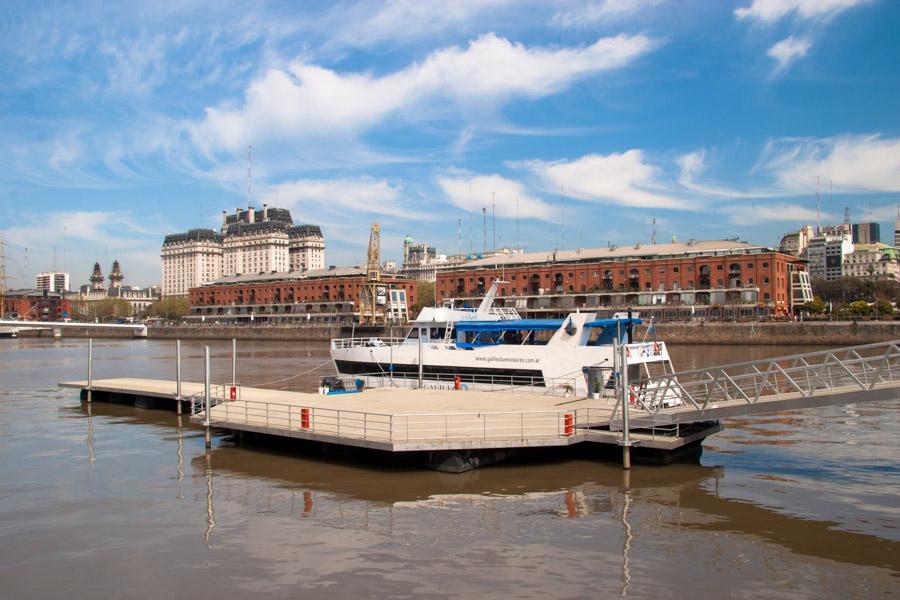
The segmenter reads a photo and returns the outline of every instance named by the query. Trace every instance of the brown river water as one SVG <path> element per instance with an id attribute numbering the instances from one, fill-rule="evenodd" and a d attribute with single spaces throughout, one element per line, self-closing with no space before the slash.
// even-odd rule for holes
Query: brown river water
<path id="1" fill-rule="evenodd" d="M 875 598 L 900 596 L 900 401 L 868 403 L 725 420 L 726 430 L 707 440 L 699 463 L 662 466 L 637 465 L 628 473 L 612 462 L 573 460 L 495 466 L 459 475 L 375 467 L 333 458 L 310 457 L 258 446 L 234 446 L 228 436 L 218 435 L 207 454 L 201 430 L 170 412 L 99 403 L 81 404 L 75 390 L 59 389 L 56 382 L 86 378 L 87 340 L 0 340 L 0 598 L 461 598 Z M 331 370 L 325 344 L 239 341 L 238 377 L 243 384 L 310 390 Z M 96 340 L 94 377 L 131 376 L 174 379 L 174 342 L 158 340 Z M 801 347 L 679 346 L 670 348 L 676 367 L 683 369 L 818 349 Z M 202 380 L 202 342 L 183 343 L 184 379 Z M 230 341 L 211 343 L 214 381 L 230 380 Z M 309 374 L 280 381 L 317 367 Z"/>

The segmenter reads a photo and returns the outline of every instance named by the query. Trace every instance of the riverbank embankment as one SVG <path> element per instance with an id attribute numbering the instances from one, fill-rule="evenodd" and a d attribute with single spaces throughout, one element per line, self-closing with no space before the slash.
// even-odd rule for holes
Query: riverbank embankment
<path id="1" fill-rule="evenodd" d="M 845 321 L 769 322 L 713 322 L 696 321 L 681 323 L 661 323 L 656 325 L 656 338 L 671 344 L 765 345 L 806 344 L 836 347 L 881 342 L 900 338 L 900 321 L 869 321 L 849 322 Z M 339 326 L 251 326 L 192 325 L 184 326 L 148 327 L 148 337 L 155 339 L 225 339 L 324 342 L 341 337 L 366 337 L 404 334 L 407 328 L 398 326 L 393 330 L 377 327 L 355 328 Z M 67 328 L 61 331 L 63 338 L 131 338 L 133 332 L 118 330 L 101 331 L 76 328 Z M 19 337 L 54 337 L 53 329 L 20 330 Z M 643 339 L 647 325 L 637 327 L 635 337 Z"/>

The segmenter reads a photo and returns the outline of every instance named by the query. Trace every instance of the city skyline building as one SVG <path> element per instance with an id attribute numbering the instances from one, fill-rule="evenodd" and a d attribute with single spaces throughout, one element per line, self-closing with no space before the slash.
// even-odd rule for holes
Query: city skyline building
<path id="1" fill-rule="evenodd" d="M 865 222 L 867 223 L 858 223 L 852 225 L 852 244 L 876 244 L 880 242 L 880 223 Z"/>
<path id="2" fill-rule="evenodd" d="M 320 226 L 307 224 L 295 225 L 289 210 L 265 205 L 258 211 L 252 204 L 245 209 L 240 207 L 230 214 L 224 210 L 222 214 L 222 225 L 219 231 L 208 229 L 192 229 L 185 233 L 166 235 L 161 252 L 161 283 L 163 295 L 186 296 L 190 289 L 224 277 L 247 274 L 303 272 L 324 267 L 325 241 Z"/>
<path id="3" fill-rule="evenodd" d="M 50 292 L 64 292 L 69 290 L 70 281 L 70 277 L 69 273 L 63 272 L 41 272 L 36 277 L 36 289 L 43 290 Z"/>
<path id="4" fill-rule="evenodd" d="M 808 262 L 808 270 L 812 279 L 820 279 L 831 280 L 838 279 L 843 276 L 843 264 L 846 257 L 853 252 L 852 234 L 849 224 L 842 224 L 837 226 L 819 227 L 819 235 L 811 239 L 806 252 L 806 258 Z"/>

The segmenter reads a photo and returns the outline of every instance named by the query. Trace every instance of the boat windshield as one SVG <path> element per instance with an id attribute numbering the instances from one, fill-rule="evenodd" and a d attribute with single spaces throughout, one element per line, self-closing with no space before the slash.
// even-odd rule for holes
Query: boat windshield
<path id="1" fill-rule="evenodd" d="M 585 327 L 592 330 L 587 343 L 588 346 L 595 346 L 612 345 L 618 335 L 620 344 L 627 342 L 627 330 L 629 325 L 638 324 L 642 323 L 641 319 L 634 318 L 626 319 L 600 319 L 586 323 Z"/>
<path id="2" fill-rule="evenodd" d="M 566 321 L 562 319 L 519 319 L 502 321 L 473 321 L 462 323 L 457 323 L 457 348 L 471 348 L 496 345 L 545 345 L 550 338 Z"/>

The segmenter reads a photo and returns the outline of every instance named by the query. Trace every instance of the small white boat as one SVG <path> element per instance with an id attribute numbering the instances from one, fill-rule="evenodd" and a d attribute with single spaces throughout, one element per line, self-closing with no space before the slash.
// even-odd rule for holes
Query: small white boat
<path id="1" fill-rule="evenodd" d="M 495 282 L 477 310 L 444 307 L 423 309 L 405 338 L 346 338 L 331 340 L 331 355 L 340 376 L 366 375 L 413 381 L 418 380 L 420 369 L 424 380 L 446 382 L 458 387 L 508 387 L 561 388 L 580 396 L 614 390 L 613 370 L 615 345 L 631 341 L 633 325 L 641 323 L 640 319 L 618 314 L 609 319 L 598 319 L 596 313 L 572 313 L 564 319 L 520 319 L 513 309 L 495 309 L 491 306 L 499 283 Z M 665 343 L 650 341 L 628 345 L 629 381 L 635 384 L 650 376 L 674 372 Z"/>

